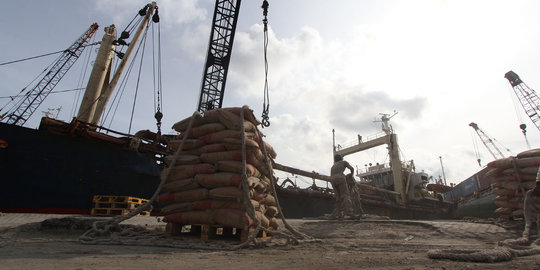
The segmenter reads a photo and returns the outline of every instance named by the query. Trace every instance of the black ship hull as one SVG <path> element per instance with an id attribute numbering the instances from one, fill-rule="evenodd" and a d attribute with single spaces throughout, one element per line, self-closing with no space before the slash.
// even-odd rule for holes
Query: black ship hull
<path id="1" fill-rule="evenodd" d="M 390 200 L 382 200 L 366 194 L 361 194 L 362 202 L 362 206 L 365 214 L 384 216 L 394 219 L 452 219 L 456 217 L 456 209 L 455 204 L 434 199 L 425 199 L 409 202 L 406 206 L 398 204 Z M 286 218 L 310 218 L 323 217 L 331 213 L 335 208 L 335 198 L 333 194 L 327 192 L 308 189 L 277 187 L 276 191 L 283 213 Z"/>
<path id="2" fill-rule="evenodd" d="M 0 151 L 0 177 L 2 184 L 2 188 L 0 192 L 0 211 L 9 212 L 75 213 L 80 214 L 88 214 L 93 206 L 93 195 L 128 196 L 143 198 L 150 198 L 159 184 L 159 168 L 154 159 L 151 155 L 128 150 L 121 146 L 93 141 L 86 138 L 74 137 L 2 123 L 0 123 L 0 138 L 4 143 Z"/>
<path id="3" fill-rule="evenodd" d="M 0 179 L 2 186 L 0 193 L 0 212 L 58 213 L 67 214 L 89 214 L 94 206 L 93 197 L 97 195 L 112 196 L 125 196 L 149 199 L 158 187 L 160 180 L 160 169 L 153 154 L 130 150 L 124 145 L 93 140 L 86 137 L 73 136 L 51 132 L 47 128 L 33 129 L 0 123 Z M 320 217 L 333 212 L 335 205 L 335 199 L 332 193 L 322 191 L 284 188 L 277 186 L 277 195 L 285 217 L 289 218 Z M 377 200 L 370 200 L 369 196 L 362 196 L 365 213 L 389 216 L 393 218 L 449 218 L 454 214 L 448 205 L 439 205 L 437 201 L 420 204 L 411 204 L 406 207 L 394 203 Z M 155 210 L 159 210 L 159 205 L 155 205 Z"/>

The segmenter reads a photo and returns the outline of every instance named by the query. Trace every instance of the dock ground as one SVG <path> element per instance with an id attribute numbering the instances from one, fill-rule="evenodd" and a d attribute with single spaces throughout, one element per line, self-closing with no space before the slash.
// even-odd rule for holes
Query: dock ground
<path id="1" fill-rule="evenodd" d="M 428 258 L 427 251 L 434 249 L 469 249 L 473 250 L 494 249 L 498 241 L 520 237 L 519 230 L 513 230 L 491 222 L 444 221 L 388 220 L 367 219 L 338 221 L 334 220 L 299 219 L 288 219 L 288 223 L 299 231 L 314 238 L 316 240 L 302 242 L 298 245 L 286 244 L 275 237 L 266 247 L 254 247 L 237 250 L 215 250 L 189 249 L 149 246 L 117 245 L 90 245 L 79 243 L 79 237 L 86 231 L 76 226 L 64 227 L 44 226 L 46 220 L 62 218 L 67 215 L 25 214 L 1 213 L 0 218 L 0 269 L 7 269 L 158 269 L 421 269 L 540 269 L 540 255 L 513 258 L 509 261 L 490 263 L 459 262 L 447 260 L 436 260 Z M 164 230 L 165 224 L 156 217 L 144 217 L 140 216 L 126 220 L 122 224 L 138 225 L 153 230 Z M 187 241 L 200 241 L 197 239 L 190 239 Z M 74 218 L 89 218 L 80 216 Z M 279 230 L 285 230 L 283 226 Z"/>

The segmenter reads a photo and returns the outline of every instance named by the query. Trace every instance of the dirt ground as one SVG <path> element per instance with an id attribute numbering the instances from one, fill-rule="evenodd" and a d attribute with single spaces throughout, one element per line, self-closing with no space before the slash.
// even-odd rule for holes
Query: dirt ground
<path id="1" fill-rule="evenodd" d="M 514 258 L 510 261 L 495 263 L 477 263 L 430 259 L 427 255 L 427 250 L 438 249 L 493 249 L 497 242 L 509 238 L 517 238 L 519 232 L 513 232 L 491 224 L 482 224 L 463 222 L 437 222 L 374 220 L 288 220 L 289 224 L 303 233 L 311 236 L 316 240 L 304 241 L 296 245 L 288 244 L 278 237 L 273 237 L 266 247 L 253 247 L 237 250 L 220 250 L 188 249 L 148 246 L 118 245 L 93 245 L 81 244 L 78 239 L 85 231 L 73 225 L 70 229 L 45 227 L 41 223 L 33 223 L 0 230 L 0 269 L 199 269 L 540 269 L 540 255 Z M 178 239 L 177 241 L 195 241 L 200 244 L 199 239 Z M 162 230 L 165 226 L 158 226 L 154 229 Z"/>

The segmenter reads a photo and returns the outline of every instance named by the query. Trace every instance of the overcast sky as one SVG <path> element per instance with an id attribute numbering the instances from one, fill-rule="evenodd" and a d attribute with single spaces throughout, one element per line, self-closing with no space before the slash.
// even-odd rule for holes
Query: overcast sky
<path id="1" fill-rule="evenodd" d="M 504 75 L 509 70 L 515 71 L 529 87 L 540 90 L 540 18 L 537 13 L 540 8 L 539 1 L 395 0 L 350 0 L 330 1 L 270 0 L 269 21 L 270 28 L 269 53 L 270 127 L 263 129 L 267 142 L 274 146 L 278 155 L 276 162 L 302 169 L 327 174 L 332 163 L 332 128 L 336 133 L 336 143 L 346 146 L 356 142 L 358 133 L 365 138 L 380 132 L 379 114 L 397 112 L 390 122 L 397 134 L 403 161 L 414 160 L 418 171 L 423 170 L 435 178 L 442 176 L 440 156 L 448 183 L 458 183 L 481 169 L 476 160 L 478 151 L 483 165 L 493 159 L 469 125 L 472 121 L 511 152 L 503 152 L 507 157 L 528 149 L 519 127 L 522 122 L 528 126 L 527 136 L 532 148 L 540 146 L 540 133 L 523 111 Z M 0 63 L 66 49 L 95 21 L 100 25 L 95 41 L 100 40 L 105 26 L 113 24 L 121 31 L 146 1 L 18 1 L 7 8 L 0 20 Z M 161 24 L 164 133 L 172 133 L 172 124 L 191 115 L 197 106 L 214 5 L 213 0 L 158 0 Z M 223 107 L 249 105 L 260 119 L 262 110 L 264 78 L 262 16 L 261 1 L 242 1 Z M 55 55 L 36 60 L 0 66 L 1 91 L 0 107 L 9 102 L 6 96 L 15 95 L 35 78 L 44 68 L 55 60 Z M 153 104 L 152 73 L 143 74 L 140 88 L 131 133 L 143 129 L 156 130 Z M 43 111 L 63 107 L 57 117 L 68 122 L 77 111 L 75 91 L 51 95 L 28 123 L 28 127 L 37 127 Z M 345 157 L 354 166 L 364 170 L 365 164 L 389 162 L 385 146 Z M 110 128 L 123 132 L 128 132 L 133 95 L 128 88 Z M 55 90 L 72 89 L 87 85 L 81 75 L 85 61 L 83 57 Z M 298 183 L 308 183 L 312 180 L 298 177 Z M 288 176 L 283 173 L 277 173 L 281 180 Z"/>

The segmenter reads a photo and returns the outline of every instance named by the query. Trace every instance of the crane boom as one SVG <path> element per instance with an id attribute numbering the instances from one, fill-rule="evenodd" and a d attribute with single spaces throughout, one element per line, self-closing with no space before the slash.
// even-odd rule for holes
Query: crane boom
<path id="1" fill-rule="evenodd" d="M 211 31 L 202 84 L 198 106 L 198 111 L 202 112 L 213 109 L 222 107 L 225 86 L 235 33 L 241 1 L 242 0 L 216 0 L 213 18 L 213 22 Z"/>
<path id="2" fill-rule="evenodd" d="M 473 122 L 472 122 L 468 125 L 470 126 L 475 130 L 480 139 L 484 145 L 488 150 L 492 156 L 496 159 L 504 158 L 504 156 L 502 153 L 491 138 L 479 128 L 477 124 Z"/>
<path id="3" fill-rule="evenodd" d="M 517 74 L 512 71 L 508 71 L 505 75 L 512 87 L 526 114 L 531 120 L 536 127 L 540 130 L 540 99 L 534 90 L 530 88 L 521 80 Z M 524 130 L 524 126 L 521 126 L 522 130 Z"/>
<path id="4" fill-rule="evenodd" d="M 7 123 L 23 126 L 25 123 L 63 77 L 81 55 L 87 44 L 98 28 L 98 23 L 93 23 L 87 31 L 86 31 L 67 49 L 63 53 L 41 80 L 37 83 L 35 87 L 28 91 L 15 110 L 7 115 Z"/>

